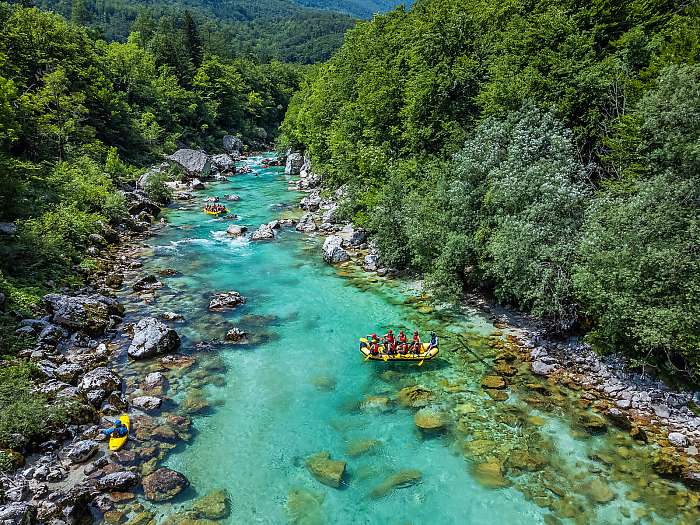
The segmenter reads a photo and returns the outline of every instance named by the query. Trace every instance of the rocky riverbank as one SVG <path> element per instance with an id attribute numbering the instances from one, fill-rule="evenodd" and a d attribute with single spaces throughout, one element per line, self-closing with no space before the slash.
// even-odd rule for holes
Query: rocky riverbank
<path id="1" fill-rule="evenodd" d="M 197 150 L 178 150 L 163 163 L 146 171 L 133 188 L 122 189 L 130 215 L 117 225 L 103 225 L 103 233 L 92 238 L 88 253 L 98 261 L 98 268 L 88 276 L 85 287 L 44 296 L 41 317 L 21 320 L 17 333 L 35 339 L 36 345 L 18 356 L 33 363 L 40 377 L 34 388 L 52 404 L 71 406 L 71 423 L 57 428 L 40 443 L 16 437 L 25 448 L 9 452 L 19 468 L 0 477 L 0 524 L 5 525 L 30 525 L 37 522 L 55 525 L 86 523 L 99 519 L 114 525 L 127 522 L 133 525 L 153 524 L 154 514 L 135 501 L 136 493 L 142 493 L 146 500 L 158 502 L 171 499 L 189 486 L 185 476 L 158 465 L 172 449 L 192 438 L 190 414 L 207 410 L 209 403 L 199 392 L 204 378 L 221 369 L 221 364 L 212 359 L 201 359 L 176 353 L 181 339 L 173 325 L 181 318 L 176 313 L 165 313 L 161 319 L 146 316 L 134 324 L 123 324 L 124 308 L 113 293 L 128 284 L 134 292 L 146 296 L 163 287 L 157 275 L 140 275 L 141 263 L 135 255 L 139 243 L 165 224 L 156 220 L 162 205 L 149 199 L 146 190 L 151 176 L 174 171 L 179 179 L 167 183 L 177 199 L 188 200 L 209 181 L 222 181 L 235 173 L 235 161 L 240 158 L 241 141 L 227 136 L 224 140 L 225 153 L 213 156 Z M 219 519 L 228 513 L 228 495 L 223 490 L 194 502 L 182 515 L 172 517 L 171 524 L 178 520 Z M 101 432 L 122 412 L 131 414 L 133 431 L 127 447 L 118 453 L 106 454 L 106 438 Z M 183 410 L 175 410 L 170 397 L 180 389 L 188 391 Z M 188 371 L 196 377 L 185 378 Z M 169 274 L 165 268 L 161 277 Z"/>
<path id="2" fill-rule="evenodd" d="M 674 390 L 659 380 L 632 370 L 622 355 L 600 356 L 588 345 L 577 340 L 563 342 L 549 335 L 537 320 L 502 307 L 479 296 L 468 297 L 464 305 L 475 307 L 485 313 L 509 335 L 508 347 L 515 350 L 508 356 L 527 364 L 532 374 L 553 385 L 562 385 L 582 393 L 582 406 L 602 419 L 601 426 L 609 424 L 629 433 L 637 442 L 648 444 L 654 470 L 663 477 L 680 481 L 692 489 L 700 488 L 700 409 L 697 404 L 700 394 Z M 297 230 L 326 237 L 322 246 L 323 258 L 329 264 L 359 268 L 378 277 L 393 277 L 399 271 L 382 266 L 380 254 L 365 231 L 338 219 L 338 210 L 346 194 L 342 187 L 332 195 L 324 194 L 320 188 L 322 177 L 313 172 L 309 159 L 298 153 L 289 153 L 285 173 L 299 178 L 290 181 L 290 187 L 307 193 L 299 203 L 304 213 L 297 226 Z M 487 380 L 506 386 L 509 382 L 496 371 Z"/>

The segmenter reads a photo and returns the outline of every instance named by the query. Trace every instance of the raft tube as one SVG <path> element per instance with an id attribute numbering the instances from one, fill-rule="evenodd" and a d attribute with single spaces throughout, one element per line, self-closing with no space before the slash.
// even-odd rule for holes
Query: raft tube
<path id="1" fill-rule="evenodd" d="M 416 353 L 400 354 L 385 354 L 383 345 L 379 344 L 379 353 L 375 355 L 371 353 L 368 342 L 366 338 L 362 338 L 360 341 L 360 353 L 364 356 L 365 360 L 374 360 L 387 362 L 394 361 L 412 361 L 421 362 L 430 360 L 436 357 L 439 352 L 439 348 L 437 347 L 428 350 L 429 343 L 422 343 L 422 352 L 417 354 Z"/>

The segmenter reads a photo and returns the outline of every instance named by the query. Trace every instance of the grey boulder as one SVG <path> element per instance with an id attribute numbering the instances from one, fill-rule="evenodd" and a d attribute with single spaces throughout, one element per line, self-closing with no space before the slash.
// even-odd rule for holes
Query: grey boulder
<path id="1" fill-rule="evenodd" d="M 288 154 L 285 167 L 285 175 L 298 175 L 304 162 L 304 158 L 301 154 L 297 152 L 293 152 Z"/>
<path id="2" fill-rule="evenodd" d="M 335 264 L 348 261 L 350 258 L 346 250 L 342 246 L 343 239 L 339 236 L 333 235 L 326 238 L 323 247 L 323 256 L 325 261 L 330 264 Z"/>
<path id="3" fill-rule="evenodd" d="M 184 170 L 190 176 L 199 176 L 206 177 L 210 174 L 212 166 L 211 159 L 207 154 L 202 151 L 189 149 L 180 149 L 171 155 L 166 157 L 167 160 Z"/>
<path id="4" fill-rule="evenodd" d="M 252 234 L 251 239 L 252 241 L 271 240 L 275 238 L 275 234 L 273 228 L 268 224 L 263 224 Z"/>
<path id="5" fill-rule="evenodd" d="M 164 354 L 177 349 L 180 345 L 180 338 L 176 331 L 153 317 L 147 317 L 139 321 L 134 329 L 134 336 L 128 350 L 128 355 L 135 359 L 142 359 Z"/>
<path id="6" fill-rule="evenodd" d="M 99 442 L 92 440 L 84 440 L 74 443 L 70 450 L 67 457 L 74 463 L 82 463 L 90 459 L 97 451 L 99 447 Z"/>
<path id="7" fill-rule="evenodd" d="M 225 150 L 229 153 L 238 155 L 242 152 L 243 148 L 243 143 L 241 139 L 235 136 L 231 135 L 225 135 L 223 138 L 223 146 Z"/>
<path id="8" fill-rule="evenodd" d="M 92 334 L 100 334 L 109 326 L 110 316 L 115 315 L 119 316 L 123 314 L 123 307 L 114 299 L 102 295 L 80 296 L 70 296 L 58 294 L 47 294 L 43 299 L 45 305 L 52 315 L 53 322 L 64 327 L 75 330 L 82 330 Z"/>

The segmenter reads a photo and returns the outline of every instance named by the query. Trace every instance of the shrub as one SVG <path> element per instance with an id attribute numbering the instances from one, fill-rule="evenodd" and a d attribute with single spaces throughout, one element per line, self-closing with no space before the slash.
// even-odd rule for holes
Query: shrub
<path id="1" fill-rule="evenodd" d="M 148 178 L 145 185 L 145 190 L 149 198 L 154 201 L 159 203 L 166 204 L 172 200 L 172 191 L 166 184 L 169 179 L 169 175 L 162 173 L 153 173 Z"/>
<path id="2" fill-rule="evenodd" d="M 127 202 L 125 196 L 120 192 L 115 192 L 107 195 L 102 206 L 102 210 L 104 214 L 112 223 L 117 224 L 119 223 L 129 216 Z"/>

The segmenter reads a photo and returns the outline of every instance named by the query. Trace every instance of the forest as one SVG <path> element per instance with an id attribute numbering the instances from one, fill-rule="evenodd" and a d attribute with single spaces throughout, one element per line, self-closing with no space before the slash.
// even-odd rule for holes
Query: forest
<path id="1" fill-rule="evenodd" d="M 84 272 L 96 264 L 85 252 L 89 236 L 102 231 L 104 224 L 117 223 L 125 216 L 125 202 L 115 190 L 136 180 L 143 169 L 184 144 L 218 151 L 223 134 L 235 133 L 252 148 L 272 144 L 290 97 L 299 84 L 299 67 L 274 61 L 262 64 L 243 58 L 222 58 L 205 52 L 197 25 L 188 12 L 157 26 L 132 33 L 127 42 L 109 42 L 94 38 L 91 32 L 52 13 L 2 3 L 0 7 L 0 222 L 15 223 L 18 234 L 2 238 L 0 245 L 0 291 L 6 299 L 5 311 L 27 314 L 43 294 L 56 287 L 80 283 Z M 7 331 L 3 339 L 3 354 L 12 351 L 14 323 L 12 316 L 0 316 Z"/>
<path id="2" fill-rule="evenodd" d="M 700 8 L 697 2 L 623 0 L 584 2 L 569 0 L 520 2 L 421 0 L 409 11 L 401 8 L 355 27 L 332 59 L 308 74 L 293 98 L 283 126 L 283 145 L 307 151 L 328 189 L 344 188 L 349 196 L 343 203 L 344 215 L 372 232 L 386 263 L 424 275 L 436 296 L 452 301 L 466 290 L 491 292 L 498 301 L 545 319 L 552 330 L 584 332 L 598 350 L 626 350 L 635 364 L 694 375 L 700 371 L 700 64 Z"/>

